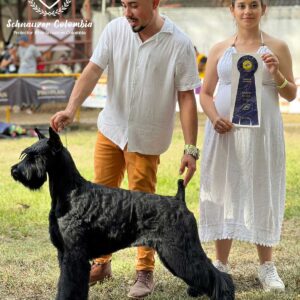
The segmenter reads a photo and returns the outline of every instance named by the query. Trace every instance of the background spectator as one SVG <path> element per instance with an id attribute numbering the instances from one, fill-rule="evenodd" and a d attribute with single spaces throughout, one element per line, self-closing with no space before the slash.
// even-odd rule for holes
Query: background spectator
<path id="1" fill-rule="evenodd" d="M 17 68 L 15 55 L 16 53 L 16 47 L 12 44 L 7 45 L 7 46 L 2 58 L 0 65 L 0 73 L 17 73 Z"/>
<path id="2" fill-rule="evenodd" d="M 37 47 L 29 43 L 29 40 L 27 36 L 23 35 L 21 35 L 21 36 L 17 38 L 17 43 L 19 47 L 18 46 L 17 54 L 19 61 L 19 68 L 18 73 L 21 74 L 35 74 L 37 70 L 37 61 L 41 61 L 41 54 Z"/>

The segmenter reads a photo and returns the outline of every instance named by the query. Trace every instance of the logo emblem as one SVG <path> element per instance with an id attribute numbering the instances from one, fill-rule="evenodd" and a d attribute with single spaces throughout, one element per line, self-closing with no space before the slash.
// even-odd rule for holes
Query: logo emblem
<path id="1" fill-rule="evenodd" d="M 60 8 L 54 9 L 53 8 L 61 1 L 59 0 L 50 1 L 53 3 L 51 5 L 47 4 L 46 0 L 28 0 L 28 3 L 32 8 L 35 12 L 44 16 L 56 16 L 62 14 L 66 9 L 67 11 L 68 6 L 71 4 L 72 0 L 62 0 L 62 4 Z"/>
<path id="2" fill-rule="evenodd" d="M 39 0 L 39 2 L 43 4 L 43 5 L 49 9 L 49 10 L 57 4 L 58 4 L 59 0 L 58 0 L 51 5 L 50 6 L 42 0 Z"/>
<path id="3" fill-rule="evenodd" d="M 252 62 L 249 60 L 245 60 L 243 63 L 243 68 L 245 71 L 249 71 L 252 70 L 253 66 Z"/>

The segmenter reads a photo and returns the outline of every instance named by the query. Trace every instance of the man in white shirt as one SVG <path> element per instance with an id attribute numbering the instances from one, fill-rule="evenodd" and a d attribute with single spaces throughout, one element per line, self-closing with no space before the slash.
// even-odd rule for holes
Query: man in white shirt
<path id="1" fill-rule="evenodd" d="M 115 187 L 120 186 L 126 169 L 128 175 L 129 189 L 155 193 L 157 168 L 159 163 L 159 155 L 168 149 L 170 143 L 173 130 L 176 102 L 178 101 L 185 144 L 184 153 L 180 166 L 181 175 L 188 168 L 183 181 L 186 186 L 196 170 L 196 161 L 198 154 L 196 146 L 197 134 L 197 112 L 195 98 L 193 90 L 200 85 L 193 46 L 188 37 L 182 32 L 167 18 L 159 15 L 158 10 L 159 0 L 121 0 L 124 10 L 124 17 L 115 19 L 108 24 L 104 30 L 89 63 L 76 83 L 65 110 L 56 113 L 51 119 L 51 125 L 54 130 L 59 131 L 72 122 L 77 109 L 92 91 L 104 69 L 108 66 L 108 97 L 105 107 L 98 117 L 98 137 L 96 142 L 94 159 L 95 183 Z M 137 264 L 137 275 L 135 283 L 131 288 L 128 296 L 132 298 L 143 298 L 153 291 L 154 250 L 146 247 L 138 247 Z M 111 277 L 111 254 L 94 260 L 90 275 L 90 284 L 101 282 L 105 278 Z"/>

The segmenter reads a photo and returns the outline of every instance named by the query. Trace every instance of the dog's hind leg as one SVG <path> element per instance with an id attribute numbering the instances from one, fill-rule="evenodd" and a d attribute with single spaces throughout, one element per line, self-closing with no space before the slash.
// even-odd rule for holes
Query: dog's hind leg
<path id="1" fill-rule="evenodd" d="M 209 259 L 201 254 L 200 248 L 189 248 L 190 244 L 189 243 L 185 249 L 178 249 L 176 245 L 175 246 L 171 240 L 167 243 L 164 243 L 157 247 L 156 248 L 159 257 L 162 262 L 171 273 L 185 281 L 189 286 L 187 292 L 191 297 L 198 297 L 205 294 L 210 297 L 211 300 L 234 300 L 234 286 L 231 278 L 228 274 L 219 272 L 211 263 Z"/>
<path id="2" fill-rule="evenodd" d="M 89 261 L 85 251 L 82 247 L 74 247 L 70 250 L 64 251 L 63 258 L 61 264 L 61 272 L 58 285 L 58 291 L 57 295 L 56 300 L 88 300 L 88 286 L 90 267 Z"/>
<path id="3" fill-rule="evenodd" d="M 195 220 L 192 214 L 183 216 L 182 221 L 171 228 L 166 227 L 165 231 L 160 236 L 160 241 L 154 246 L 163 264 L 176 276 L 184 280 L 189 286 L 188 292 L 190 296 L 196 297 L 205 294 L 214 300 L 234 300 L 234 288 L 233 283 L 229 275 L 219 272 L 213 265 L 203 250 L 198 236 L 197 225 Z"/>
<path id="4" fill-rule="evenodd" d="M 200 250 L 199 248 L 195 250 L 186 248 L 187 249 L 181 249 L 176 246 L 173 241 L 169 241 L 156 247 L 157 252 L 160 259 L 167 269 L 174 275 L 180 278 L 186 282 L 190 287 L 190 291 L 194 291 L 188 294 L 195 297 L 203 294 L 207 294 L 209 281 L 209 276 L 208 271 L 205 266 L 205 262 L 200 255 Z M 199 253 L 196 253 L 197 250 Z"/>

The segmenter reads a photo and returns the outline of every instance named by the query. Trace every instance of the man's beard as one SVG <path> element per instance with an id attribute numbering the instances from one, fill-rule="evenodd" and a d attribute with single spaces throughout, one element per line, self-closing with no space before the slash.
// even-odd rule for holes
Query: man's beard
<path id="1" fill-rule="evenodd" d="M 146 28 L 146 25 L 138 25 L 136 26 L 131 26 L 132 31 L 136 33 L 140 32 Z M 129 21 L 130 24 L 130 21 L 138 21 L 135 19 L 131 19 L 130 18 L 126 19 Z"/>
<path id="2" fill-rule="evenodd" d="M 146 28 L 146 26 L 135 26 L 133 27 L 132 28 L 133 32 L 137 33 L 140 32 Z"/>

